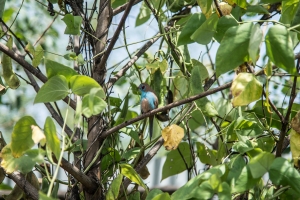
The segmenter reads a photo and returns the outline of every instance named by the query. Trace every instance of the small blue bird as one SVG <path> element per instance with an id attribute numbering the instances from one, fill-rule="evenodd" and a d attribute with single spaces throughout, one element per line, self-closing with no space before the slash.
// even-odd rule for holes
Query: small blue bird
<path id="1" fill-rule="evenodd" d="M 158 99 L 155 93 L 149 85 L 145 83 L 143 83 L 139 85 L 139 89 L 141 92 L 141 110 L 142 114 L 150 111 L 157 108 L 158 106 Z M 150 116 L 149 119 L 149 127 L 150 141 L 152 136 L 153 130 L 153 122 L 154 116 Z"/>

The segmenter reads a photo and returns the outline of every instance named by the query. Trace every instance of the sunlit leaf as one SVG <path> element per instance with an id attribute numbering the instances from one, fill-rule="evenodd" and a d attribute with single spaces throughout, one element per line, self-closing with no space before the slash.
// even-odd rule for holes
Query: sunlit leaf
<path id="1" fill-rule="evenodd" d="M 217 51 L 216 60 L 216 70 L 217 76 L 234 69 L 245 62 L 251 61 L 256 62 L 259 51 L 259 46 L 262 40 L 262 32 L 258 24 L 254 25 L 253 23 L 244 23 L 243 25 L 230 27 L 226 32 Z M 234 54 L 236 56 L 231 56 Z"/>
<path id="2" fill-rule="evenodd" d="M 37 125 L 34 119 L 30 116 L 24 116 L 26 117 L 22 117 L 15 125 L 13 129 L 12 135 L 11 144 L 12 155 L 15 157 L 20 157 L 23 153 L 25 151 L 33 147 L 34 143 L 33 139 L 32 138 L 32 131 L 31 126 L 33 125 L 37 126 Z"/>
<path id="3" fill-rule="evenodd" d="M 107 192 L 106 199 L 107 200 L 113 200 L 117 199 L 119 194 L 120 186 L 122 182 L 123 175 L 121 174 L 119 174 L 112 182 Z"/>
<path id="4" fill-rule="evenodd" d="M 51 117 L 47 117 L 44 127 L 44 133 L 46 137 L 46 143 L 48 148 L 53 152 L 57 159 L 58 158 L 59 158 L 61 152 L 60 147 L 60 141 L 56 133 L 56 128 L 54 123 Z"/>
<path id="5" fill-rule="evenodd" d="M 139 26 L 143 24 L 149 20 L 151 15 L 151 13 L 150 9 L 146 6 L 144 2 L 143 2 L 140 8 L 140 12 L 139 10 L 138 15 L 136 19 L 135 26 Z"/>
<path id="6" fill-rule="evenodd" d="M 40 89 L 37 94 L 35 98 L 34 103 L 39 103 L 52 102 L 60 100 L 64 98 L 68 95 L 69 91 L 68 83 L 65 77 L 61 75 L 56 75 L 48 80 Z"/>
<path id="7" fill-rule="evenodd" d="M 100 113 L 107 107 L 107 103 L 104 100 L 97 96 L 93 96 L 90 94 L 88 94 L 84 96 L 82 100 L 82 113 L 88 118 L 92 116 L 92 115 L 96 115 Z"/>
<path id="8" fill-rule="evenodd" d="M 238 22 L 231 16 L 230 15 L 226 15 L 226 16 L 221 17 L 218 22 L 216 30 L 216 34 L 215 32 L 214 37 L 220 44 L 226 32 L 229 28 L 234 26 L 238 26 Z"/>
<path id="9" fill-rule="evenodd" d="M 232 94 L 234 97 L 232 103 L 234 107 L 239 106 L 248 105 L 248 104 L 261 98 L 262 92 L 262 84 L 256 79 L 255 75 L 248 73 L 239 73 L 232 83 L 231 90 Z"/>
<path id="10" fill-rule="evenodd" d="M 73 75 L 77 75 L 78 73 L 74 70 L 73 69 L 55 61 L 49 60 L 50 59 L 45 59 L 46 67 L 46 71 L 48 79 L 56 75 L 63 75 L 69 82 L 69 80 Z"/>
<path id="11" fill-rule="evenodd" d="M 93 88 L 99 88 L 103 90 L 101 86 L 93 79 L 87 76 L 81 75 L 74 75 L 76 76 L 72 76 L 70 80 L 70 87 L 73 92 L 74 93 L 80 96 L 84 96 L 86 94 L 90 93 L 90 90 Z"/>
<path id="12" fill-rule="evenodd" d="M 286 27 L 285 27 L 281 25 L 273 25 L 269 30 L 266 36 L 266 41 L 265 39 L 267 54 L 268 56 L 273 63 L 280 68 L 281 68 L 290 74 L 297 74 L 294 61 L 293 44 L 289 32 Z"/>
<path id="13" fill-rule="evenodd" d="M 282 8 L 280 22 L 284 24 L 291 24 L 291 23 L 295 16 L 296 11 L 299 6 L 299 0 L 289 0 L 287 1 L 282 1 Z"/>
<path id="14" fill-rule="evenodd" d="M 300 178 L 299 172 L 293 166 L 289 161 L 281 157 L 277 157 L 273 162 L 270 168 L 269 173 L 270 178 L 273 183 L 274 184 L 279 186 L 280 185 L 284 186 L 288 185 L 292 187 L 299 195 L 300 191 L 300 182 L 298 181 Z"/>
<path id="15" fill-rule="evenodd" d="M 270 167 L 272 163 L 275 158 L 276 157 L 272 154 L 268 152 L 263 152 L 259 154 L 251 159 L 248 165 L 252 176 L 254 178 L 258 178 L 262 177 L 265 173 L 267 173 L 270 168 Z"/>
<path id="16" fill-rule="evenodd" d="M 132 181 L 132 182 L 136 183 L 142 187 L 147 191 L 148 191 L 148 189 L 146 185 L 144 184 L 140 177 L 132 167 L 128 164 L 120 164 L 121 170 L 121 174 L 122 174 Z"/>
<path id="17" fill-rule="evenodd" d="M 35 164 L 38 163 L 42 163 L 44 160 L 44 151 L 41 149 L 30 149 L 26 151 L 24 151 L 22 155 L 19 157 L 14 157 L 11 149 L 11 145 L 9 144 L 2 149 L 1 154 L 2 161 L 1 163 L 1 167 L 3 167 L 7 173 L 11 173 L 17 170 L 19 170 L 23 173 L 25 174 L 31 171 Z"/>
<path id="18" fill-rule="evenodd" d="M 212 8 L 211 8 L 213 0 L 197 0 L 197 2 L 200 7 L 202 12 L 206 17 L 207 18 L 209 18 L 210 17 L 212 12 Z"/>
<path id="19" fill-rule="evenodd" d="M 172 126 L 168 126 L 162 130 L 162 136 L 164 140 L 164 146 L 166 149 L 167 150 L 173 150 L 177 149 L 178 146 L 184 136 L 184 130 L 180 127 L 175 124 L 170 125 Z"/>
<path id="20" fill-rule="evenodd" d="M 38 126 L 32 125 L 31 124 L 32 134 L 32 139 L 34 142 L 36 144 L 40 142 L 42 146 L 45 144 L 46 140 L 46 138 L 44 134 Z"/>
<path id="21" fill-rule="evenodd" d="M 67 26 L 65 30 L 64 34 L 79 35 L 80 33 L 80 28 L 82 21 L 82 17 L 80 16 L 74 16 L 71 14 L 66 14 L 62 19 L 65 23 Z"/>

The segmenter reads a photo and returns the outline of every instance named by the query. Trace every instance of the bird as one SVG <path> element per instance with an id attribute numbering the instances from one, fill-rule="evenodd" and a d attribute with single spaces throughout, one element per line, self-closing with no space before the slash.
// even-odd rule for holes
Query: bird
<path id="1" fill-rule="evenodd" d="M 141 113 L 143 114 L 155 109 L 158 107 L 158 99 L 153 89 L 146 83 L 141 83 L 138 87 L 141 93 L 141 102 L 140 100 L 141 108 Z M 150 141 L 152 136 L 153 130 L 153 122 L 154 116 L 150 116 L 149 119 L 149 129 Z"/>

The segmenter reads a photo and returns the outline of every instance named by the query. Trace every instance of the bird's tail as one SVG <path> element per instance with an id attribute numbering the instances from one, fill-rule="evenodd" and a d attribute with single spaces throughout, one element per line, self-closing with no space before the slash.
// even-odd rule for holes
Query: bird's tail
<path id="1" fill-rule="evenodd" d="M 153 131 L 153 122 L 154 116 L 150 116 L 149 119 L 149 128 L 150 142 L 152 137 Z"/>

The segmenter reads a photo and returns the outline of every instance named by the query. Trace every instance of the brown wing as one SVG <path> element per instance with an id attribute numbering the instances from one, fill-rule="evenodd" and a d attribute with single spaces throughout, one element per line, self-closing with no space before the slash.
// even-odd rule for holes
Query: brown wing
<path id="1" fill-rule="evenodd" d="M 150 107 L 148 102 L 146 98 L 144 98 L 143 100 L 142 98 L 141 105 L 141 111 L 142 113 L 146 113 L 146 112 L 150 111 Z"/>

